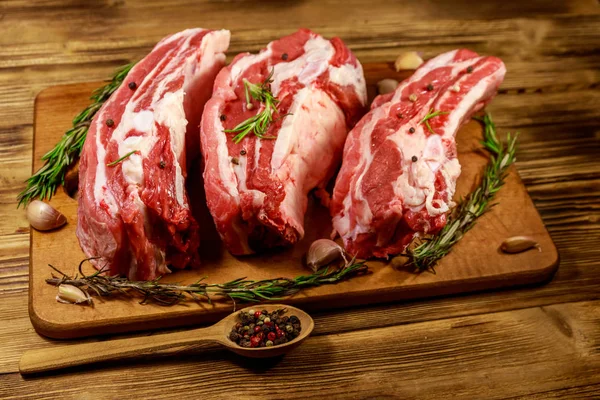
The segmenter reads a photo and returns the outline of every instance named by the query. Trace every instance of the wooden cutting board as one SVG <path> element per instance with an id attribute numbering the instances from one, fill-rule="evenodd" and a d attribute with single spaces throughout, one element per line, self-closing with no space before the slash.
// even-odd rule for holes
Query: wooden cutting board
<path id="1" fill-rule="evenodd" d="M 516 171 L 513 166 L 504 186 L 497 195 L 497 205 L 478 222 L 439 264 L 435 273 L 418 274 L 395 268 L 383 261 L 372 261 L 368 263 L 372 273 L 341 283 L 306 290 L 282 301 L 309 310 L 325 309 L 394 301 L 542 282 L 549 280 L 557 269 L 559 257 L 555 246 Z M 78 204 L 61 187 L 50 203 L 68 217 L 68 224 L 57 231 L 46 233 L 31 230 L 30 285 L 30 316 L 34 327 L 41 334 L 55 338 L 70 338 L 101 334 L 206 323 L 214 321 L 232 311 L 232 303 L 217 300 L 211 304 L 190 302 L 169 307 L 152 304 L 141 305 L 136 298 L 124 301 L 94 298 L 94 307 L 56 303 L 57 288 L 44 282 L 51 276 L 50 264 L 71 275 L 76 273 L 79 264 L 85 257 L 80 249 L 75 234 Z M 203 264 L 200 269 L 180 271 L 163 278 L 167 282 L 191 283 L 206 275 L 207 283 L 219 283 L 242 277 L 257 279 L 292 277 L 308 273 L 301 260 L 311 242 L 320 237 L 327 237 L 331 231 L 327 210 L 312 201 L 305 219 L 306 237 L 293 248 L 249 257 L 233 257 L 222 246 L 206 208 L 198 212 L 203 239 L 201 253 Z M 103 83 L 95 82 L 47 88 L 39 94 L 35 102 L 34 171 L 41 167 L 40 157 L 53 147 L 70 125 L 72 118 L 88 105 L 90 92 Z M 463 171 L 458 183 L 457 198 L 470 192 L 479 181 L 482 170 L 488 160 L 488 154 L 481 150 L 482 129 L 473 120 L 460 130 L 457 136 L 459 157 Z M 534 236 L 543 251 L 532 250 L 514 255 L 502 254 L 498 248 L 504 239 L 516 235 Z M 389 63 L 364 64 L 371 100 L 374 96 L 376 82 L 383 78 L 404 79 L 409 73 L 397 74 Z M 93 272 L 88 265 L 86 272 Z"/>

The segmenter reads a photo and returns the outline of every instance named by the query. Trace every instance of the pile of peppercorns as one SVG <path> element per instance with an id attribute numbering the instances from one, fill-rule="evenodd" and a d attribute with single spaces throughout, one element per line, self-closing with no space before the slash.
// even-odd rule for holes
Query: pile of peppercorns
<path id="1" fill-rule="evenodd" d="M 288 342 L 299 336 L 301 329 L 301 324 L 299 319 L 295 315 L 289 316 L 282 315 L 287 312 L 287 309 L 279 309 L 270 313 L 266 310 L 259 311 L 251 310 L 247 312 L 241 311 L 239 314 L 240 322 L 236 323 L 229 334 L 229 339 L 242 347 L 251 348 L 277 346 Z"/>

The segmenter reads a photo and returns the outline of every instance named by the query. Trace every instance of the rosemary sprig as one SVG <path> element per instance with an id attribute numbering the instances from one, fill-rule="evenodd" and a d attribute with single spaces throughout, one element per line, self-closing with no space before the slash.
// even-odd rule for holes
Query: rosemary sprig
<path id="1" fill-rule="evenodd" d="M 412 267 L 418 272 L 429 270 L 433 272 L 437 261 L 449 253 L 452 247 L 463 237 L 464 233 L 473 227 L 477 219 L 494 205 L 490 203 L 496 193 L 503 186 L 509 166 L 514 163 L 515 159 L 516 144 L 517 136 L 508 135 L 506 143 L 501 143 L 496 136 L 496 128 L 489 113 L 482 118 L 474 118 L 484 124 L 484 140 L 482 144 L 491 154 L 491 159 L 486 167 L 482 181 L 477 189 L 460 202 L 450 217 L 445 227 L 435 236 L 421 240 L 415 247 L 409 248 L 403 256 L 408 257 L 407 266 Z"/>
<path id="2" fill-rule="evenodd" d="M 435 134 L 429 123 L 429 119 L 436 117 L 440 115 L 448 114 L 450 112 L 434 111 L 432 108 L 427 115 L 419 122 L 419 124 L 424 123 L 428 129 L 432 134 Z"/>
<path id="3" fill-rule="evenodd" d="M 114 161 L 107 164 L 108 167 L 112 167 L 118 164 L 124 160 L 128 158 L 133 154 L 137 152 L 139 150 L 133 150 L 131 151 L 120 158 Z"/>
<path id="4" fill-rule="evenodd" d="M 103 275 L 106 270 L 102 269 L 90 275 L 85 275 L 82 270 L 82 265 L 90 259 L 85 259 L 79 265 L 79 273 L 72 277 L 65 274 L 50 264 L 49 266 L 61 275 L 58 277 L 53 274 L 51 278 L 46 279 L 46 283 L 57 286 L 67 284 L 79 287 L 83 290 L 104 297 L 119 295 L 129 296 L 135 294 L 142 297 L 141 304 L 151 301 L 163 305 L 174 305 L 186 299 L 192 299 L 198 301 L 205 300 L 210 304 L 213 296 L 225 297 L 232 301 L 235 307 L 236 301 L 245 302 L 258 302 L 270 300 L 277 300 L 284 296 L 289 296 L 305 288 L 337 283 L 368 272 L 368 266 L 363 262 L 352 261 L 341 267 L 333 268 L 328 267 L 310 275 L 300 276 L 293 279 L 282 277 L 257 281 L 241 278 L 219 284 L 208 284 L 203 282 L 204 278 L 190 285 L 170 284 L 159 283 L 160 277 L 151 281 L 131 281 L 124 277 Z"/>
<path id="5" fill-rule="evenodd" d="M 27 180 L 27 188 L 17 195 L 18 206 L 26 205 L 32 200 L 38 197 L 42 200 L 51 198 L 60 184 L 64 184 L 65 175 L 69 166 L 78 158 L 83 145 L 91 122 L 94 116 L 104 103 L 121 84 L 135 63 L 131 63 L 119 69 L 108 84 L 95 90 L 90 98 L 94 102 L 73 119 L 73 127 L 66 132 L 56 146 L 41 158 L 46 162 L 40 169 Z"/>
<path id="6" fill-rule="evenodd" d="M 277 107 L 280 101 L 272 95 L 271 88 L 272 78 L 274 71 L 273 69 L 263 82 L 259 84 L 254 84 L 244 79 L 245 96 L 247 106 L 250 110 L 252 106 L 251 97 L 264 105 L 263 110 L 259 112 L 254 116 L 242 122 L 233 128 L 224 130 L 227 133 L 237 133 L 233 140 L 236 144 L 240 142 L 251 132 L 255 134 L 258 138 L 265 139 L 274 139 L 275 137 L 265 135 L 270 125 L 273 121 L 273 115 L 278 112 Z"/>

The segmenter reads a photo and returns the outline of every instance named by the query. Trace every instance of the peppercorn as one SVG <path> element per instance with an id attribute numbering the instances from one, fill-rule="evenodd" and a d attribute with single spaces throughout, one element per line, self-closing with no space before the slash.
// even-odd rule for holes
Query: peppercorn
<path id="1" fill-rule="evenodd" d="M 244 149 L 243 148 L 240 152 L 240 156 L 241 155 L 243 156 L 247 154 L 246 150 Z"/>
<path id="2" fill-rule="evenodd" d="M 239 334 L 234 331 L 232 331 L 229 336 L 230 340 L 235 341 L 237 341 L 239 338 Z"/>
<path id="3" fill-rule="evenodd" d="M 134 90 L 137 88 L 137 84 L 134 82 L 130 82 L 128 85 L 129 89 Z"/>
<path id="4" fill-rule="evenodd" d="M 223 121 L 227 120 L 226 119 L 226 115 L 222 114 L 220 116 L 220 120 Z"/>
<path id="5" fill-rule="evenodd" d="M 115 126 L 114 125 L 114 121 L 111 119 L 107 119 L 105 122 L 106 126 L 111 127 Z"/>
<path id="6" fill-rule="evenodd" d="M 290 315 L 289 321 L 291 324 L 295 324 L 299 322 L 299 320 L 296 316 L 292 315 L 291 317 Z"/>
<path id="7" fill-rule="evenodd" d="M 250 340 L 251 347 L 253 347 L 254 348 L 259 346 L 260 342 L 260 338 L 257 336 L 252 336 Z"/>
<path id="8" fill-rule="evenodd" d="M 432 91 L 434 88 L 432 84 L 431 83 L 426 86 L 427 91 Z"/>
<path id="9" fill-rule="evenodd" d="M 468 73 L 472 73 L 474 69 L 472 66 L 468 66 L 470 67 L 467 67 L 466 72 Z"/>
<path id="10" fill-rule="evenodd" d="M 286 325 L 286 327 L 285 328 L 288 333 L 290 333 L 294 330 L 293 329 L 292 325 Z"/>
<path id="11" fill-rule="evenodd" d="M 236 165 L 239 165 L 239 161 L 236 157 L 232 157 L 231 162 Z"/>
<path id="12" fill-rule="evenodd" d="M 272 340 L 268 340 L 268 342 L 267 340 L 265 344 L 266 346 L 267 347 L 272 347 L 274 344 Z"/>
<path id="13" fill-rule="evenodd" d="M 255 311 L 254 313 L 253 311 L 254 318 L 257 319 L 260 317 L 261 313 L 260 311 Z"/>
<path id="14" fill-rule="evenodd" d="M 411 160 L 413 161 L 411 162 L 417 162 L 418 160 L 417 156 L 412 156 Z"/>
<path id="15" fill-rule="evenodd" d="M 400 119 L 404 118 L 403 114 L 401 113 L 397 113 L 397 117 Z"/>
<path id="16" fill-rule="evenodd" d="M 166 167 L 166 163 L 164 161 L 160 161 L 159 166 L 160 169 L 164 169 Z"/>
<path id="17" fill-rule="evenodd" d="M 263 321 L 266 323 L 271 321 L 269 317 L 265 317 Z"/>
<path id="18" fill-rule="evenodd" d="M 268 315 L 268 311 L 265 309 L 263 309 L 262 312 L 263 315 Z"/>
<path id="19" fill-rule="evenodd" d="M 413 127 L 412 126 L 409 130 L 410 133 L 414 133 L 415 132 L 415 128 Z"/>
<path id="20" fill-rule="evenodd" d="M 287 53 L 283 53 L 281 56 L 281 59 L 285 61 L 288 59 L 288 55 Z"/>
<path id="21" fill-rule="evenodd" d="M 282 323 L 285 324 L 288 322 L 289 318 L 288 316 L 283 316 L 282 319 Z"/>
<path id="22" fill-rule="evenodd" d="M 266 318 L 264 314 L 262 314 L 257 318 L 260 320 L 264 322 L 265 318 Z"/>
<path id="23" fill-rule="evenodd" d="M 273 341 L 274 340 L 277 338 L 276 334 L 273 332 L 269 332 L 267 336 L 269 340 Z"/>

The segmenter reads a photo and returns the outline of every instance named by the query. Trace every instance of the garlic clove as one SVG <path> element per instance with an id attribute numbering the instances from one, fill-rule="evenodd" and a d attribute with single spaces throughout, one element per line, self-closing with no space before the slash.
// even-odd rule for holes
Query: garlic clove
<path id="1" fill-rule="evenodd" d="M 411 52 L 406 52 L 399 55 L 396 60 L 394 64 L 396 71 L 407 70 L 412 70 L 418 68 L 424 62 L 418 53 L 414 51 L 409 51 Z"/>
<path id="2" fill-rule="evenodd" d="M 510 254 L 519 253 L 528 250 L 535 247 L 541 252 L 541 248 L 537 242 L 533 238 L 526 236 L 515 236 L 506 239 L 502 243 L 500 247 L 501 250 L 506 253 L 512 253 Z"/>
<path id="3" fill-rule="evenodd" d="M 55 297 L 58 302 L 70 304 L 81 304 L 83 303 L 92 304 L 92 299 L 88 293 L 77 287 L 72 285 L 66 284 L 61 284 L 58 288 L 58 295 Z"/>
<path id="4" fill-rule="evenodd" d="M 306 258 L 307 265 L 315 272 L 334 261 L 343 258 L 346 260 L 343 248 L 335 242 L 329 239 L 319 239 L 312 243 L 308 251 Z"/>
<path id="5" fill-rule="evenodd" d="M 50 230 L 60 227 L 67 223 L 66 217 L 61 213 L 45 202 L 38 200 L 33 200 L 27 208 L 27 218 L 31 226 L 37 230 L 43 231 Z"/>
<path id="6" fill-rule="evenodd" d="M 382 79 L 384 80 L 380 80 L 377 84 L 378 90 L 379 95 L 390 93 L 394 91 L 400 83 L 397 80 L 393 79 Z"/>

